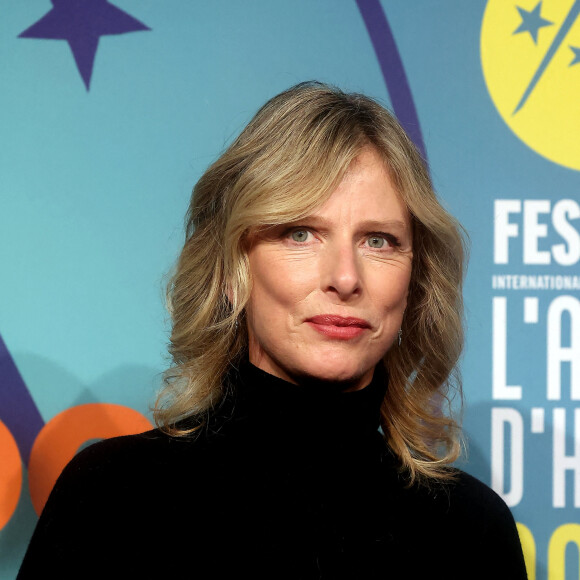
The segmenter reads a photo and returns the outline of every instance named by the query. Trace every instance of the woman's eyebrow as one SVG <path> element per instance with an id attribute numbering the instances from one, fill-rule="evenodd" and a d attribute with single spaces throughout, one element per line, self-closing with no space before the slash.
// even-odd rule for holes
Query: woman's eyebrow
<path id="1" fill-rule="evenodd" d="M 408 228 L 408 224 L 402 220 L 395 219 L 393 220 L 371 220 L 365 221 L 361 223 L 361 227 L 365 229 L 374 230 L 386 230 L 394 228 L 399 229 L 404 229 Z"/>
<path id="2" fill-rule="evenodd" d="M 409 225 L 407 222 L 399 219 L 394 219 L 392 220 L 365 220 L 358 224 L 359 229 L 368 231 L 379 230 L 388 230 L 393 228 L 401 230 L 408 229 Z M 310 215 L 303 218 L 293 221 L 287 224 L 289 226 L 298 225 L 310 225 L 327 229 L 332 226 L 332 222 L 323 216 L 314 215 Z"/>

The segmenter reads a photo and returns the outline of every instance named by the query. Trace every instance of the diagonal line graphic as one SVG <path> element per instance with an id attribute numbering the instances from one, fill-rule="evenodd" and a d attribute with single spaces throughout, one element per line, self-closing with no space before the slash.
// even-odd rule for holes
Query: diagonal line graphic
<path id="1" fill-rule="evenodd" d="M 368 32 L 383 75 L 395 114 L 401 124 L 421 153 L 425 161 L 427 161 L 426 150 L 413 98 L 402 60 L 386 15 L 379 0 L 355 0 Z"/>
<path id="2" fill-rule="evenodd" d="M 20 452 L 23 462 L 27 465 L 34 440 L 44 425 L 44 422 L 11 356 L 0 334 L 0 419 L 12 433 Z"/>
<path id="3" fill-rule="evenodd" d="M 519 102 L 512 114 L 513 116 L 523 107 L 548 66 L 559 47 L 580 13 L 580 0 L 575 0 L 574 3 L 541 62 Z"/>

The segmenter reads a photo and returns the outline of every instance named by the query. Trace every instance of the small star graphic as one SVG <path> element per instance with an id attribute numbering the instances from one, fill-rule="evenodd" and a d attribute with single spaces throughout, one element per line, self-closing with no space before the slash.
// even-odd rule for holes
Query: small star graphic
<path id="1" fill-rule="evenodd" d="M 64 40 L 68 42 L 74 57 L 77 67 L 88 92 L 95 58 L 100 37 L 107 35 L 116 35 L 134 31 L 151 30 L 147 26 L 106 0 L 51 0 L 53 8 L 39 20 L 20 34 L 18 38 L 51 39 Z"/>
<path id="2" fill-rule="evenodd" d="M 552 25 L 554 23 L 541 17 L 540 13 L 542 4 L 541 0 L 532 11 L 528 11 L 518 6 L 516 6 L 522 19 L 522 21 L 518 28 L 512 34 L 517 34 L 525 32 L 529 32 L 535 44 L 537 44 L 538 34 L 540 28 Z"/>
<path id="3" fill-rule="evenodd" d="M 572 65 L 580 64 L 580 47 L 575 47 L 570 45 L 569 48 L 573 51 L 574 55 L 574 57 L 572 61 L 569 66 L 574 66 Z"/>

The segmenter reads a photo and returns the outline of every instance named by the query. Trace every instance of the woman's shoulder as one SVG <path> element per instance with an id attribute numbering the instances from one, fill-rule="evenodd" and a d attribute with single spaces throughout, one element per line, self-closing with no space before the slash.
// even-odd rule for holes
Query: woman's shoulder
<path id="1" fill-rule="evenodd" d="M 447 480 L 419 484 L 413 488 L 412 499 L 417 502 L 418 509 L 426 509 L 427 505 L 436 518 L 441 518 L 450 523 L 450 526 L 459 526 L 465 529 L 471 529 L 479 535 L 484 534 L 491 528 L 498 528 L 509 529 L 511 533 L 515 528 L 513 515 L 503 499 L 487 485 L 475 477 L 464 471 L 454 468 L 451 473 L 451 478 Z"/>
<path id="2" fill-rule="evenodd" d="M 392 504 L 392 513 L 396 514 L 396 529 L 401 553 L 406 553 L 410 559 L 415 551 L 423 553 L 426 561 L 439 562 L 442 554 L 448 558 L 440 564 L 443 568 L 450 566 L 447 577 L 456 579 L 458 570 L 465 577 L 476 580 L 493 578 L 497 580 L 522 580 L 526 578 L 525 566 L 515 521 L 508 507 L 501 497 L 484 483 L 465 472 L 455 469 L 451 472 L 452 478 L 444 481 L 417 482 L 411 486 L 402 486 Z M 429 575 L 425 569 L 424 578 Z"/>
<path id="3" fill-rule="evenodd" d="M 108 438 L 92 444 L 77 452 L 65 467 L 54 485 L 51 498 L 76 498 L 80 501 L 91 495 L 95 499 L 100 497 L 109 501 L 113 499 L 129 499 L 136 493 L 145 494 L 152 490 L 160 488 L 172 479 L 189 476 L 188 470 L 203 468 L 203 458 L 209 456 L 204 450 L 207 446 L 204 438 L 191 435 L 180 437 L 170 436 L 157 428 L 143 433 Z"/>
<path id="4" fill-rule="evenodd" d="M 461 539 L 486 537 L 492 530 L 505 530 L 510 534 L 515 532 L 515 522 L 510 510 L 501 497 L 483 482 L 462 470 L 452 468 L 447 479 L 416 480 L 411 486 L 403 484 L 397 494 L 400 499 L 400 511 L 413 528 L 417 526 L 427 529 L 444 528 L 451 534 L 456 534 L 460 530 Z"/>
<path id="5" fill-rule="evenodd" d="M 165 517 L 176 517 L 186 499 L 186 488 L 179 482 L 188 481 L 188 490 L 195 489 L 190 473 L 184 473 L 183 469 L 195 470 L 201 462 L 195 460 L 196 452 L 204 445 L 197 445 L 193 437 L 174 438 L 157 429 L 139 434 L 110 438 L 93 444 L 79 451 L 66 466 L 56 482 L 44 508 L 30 543 L 19 578 L 36 578 L 51 572 L 65 572 L 63 577 L 73 577 L 72 570 L 86 569 L 86 562 L 93 562 L 97 569 L 102 570 L 94 562 L 95 547 L 108 554 L 133 550 L 136 555 L 138 546 L 134 542 L 153 542 L 157 536 L 146 531 L 166 525 Z M 155 504 L 171 497 L 175 504 L 174 511 L 154 509 Z"/>
<path id="6" fill-rule="evenodd" d="M 158 429 L 153 429 L 142 433 L 108 438 L 89 445 L 77 453 L 65 468 L 61 477 L 73 476 L 77 474 L 85 474 L 93 477 L 103 474 L 111 475 L 120 474 L 142 476 L 144 472 L 161 468 L 170 468 L 174 464 L 182 463 L 184 455 L 194 453 L 203 447 L 203 442 L 193 435 L 178 437 L 172 436 Z"/>
<path id="7" fill-rule="evenodd" d="M 477 513 L 482 517 L 489 518 L 493 517 L 502 518 L 506 518 L 511 521 L 513 518 L 511 512 L 503 499 L 492 489 L 486 484 L 480 480 L 466 472 L 458 469 L 454 469 L 454 478 L 449 486 L 450 500 L 449 504 L 451 509 L 456 509 L 459 513 L 465 511 L 471 514 Z"/>
<path id="8" fill-rule="evenodd" d="M 109 438 L 92 444 L 78 452 L 65 467 L 56 482 L 44 509 L 41 524 L 53 520 L 72 521 L 84 514 L 96 519 L 103 517 L 110 513 L 142 510 L 153 495 L 175 493 L 171 486 L 176 481 L 191 474 L 185 471 L 199 468 L 201 462 L 196 460 L 200 446 L 193 437 L 172 437 L 159 430 L 155 429 L 143 433 Z"/>
<path id="9" fill-rule="evenodd" d="M 454 479 L 440 488 L 439 495 L 439 509 L 444 511 L 448 538 L 456 538 L 454 544 L 462 553 L 462 557 L 475 558 L 486 572 L 482 577 L 508 578 L 513 579 L 526 578 L 524 561 L 516 523 L 511 511 L 503 499 L 486 484 L 466 472 L 456 469 L 454 473 Z M 490 562 L 484 563 L 485 554 L 489 555 Z"/>
<path id="10" fill-rule="evenodd" d="M 87 446 L 76 454 L 73 461 L 78 467 L 89 467 L 93 464 L 99 466 L 121 462 L 134 462 L 140 460 L 143 454 L 150 458 L 154 458 L 156 454 L 164 455 L 167 451 L 172 449 L 173 445 L 172 440 L 175 438 L 158 429 L 153 429 L 142 433 L 118 436 L 104 439 Z"/>

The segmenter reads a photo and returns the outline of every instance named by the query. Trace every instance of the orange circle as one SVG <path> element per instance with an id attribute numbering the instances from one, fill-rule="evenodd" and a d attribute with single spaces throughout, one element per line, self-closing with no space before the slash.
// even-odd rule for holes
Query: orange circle
<path id="1" fill-rule="evenodd" d="M 5 526 L 12 516 L 17 506 L 20 495 L 22 484 L 22 463 L 17 445 L 12 435 L 4 423 L 0 421 L 0 530 Z"/>
<path id="2" fill-rule="evenodd" d="M 29 486 L 32 502 L 36 512 L 40 514 L 57 479 L 64 467 L 73 457 L 82 444 L 92 439 L 100 439 L 138 433 L 151 429 L 152 425 L 148 419 L 136 410 L 120 405 L 104 403 L 92 403 L 72 407 L 58 414 L 45 425 L 37 437 L 32 449 L 29 464 Z"/>

